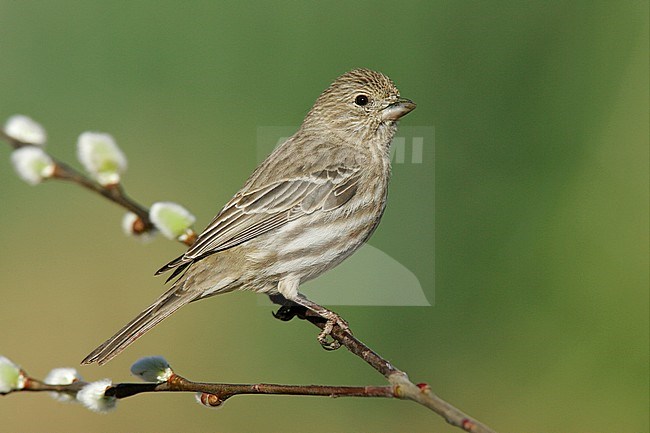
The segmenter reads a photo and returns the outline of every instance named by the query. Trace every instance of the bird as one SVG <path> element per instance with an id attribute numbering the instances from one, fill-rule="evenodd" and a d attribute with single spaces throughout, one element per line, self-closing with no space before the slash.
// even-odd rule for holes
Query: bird
<path id="1" fill-rule="evenodd" d="M 396 132 L 399 119 L 414 109 L 417 104 L 401 96 L 393 81 L 381 72 L 360 67 L 338 77 L 318 97 L 295 134 L 279 145 L 254 171 L 242 187 L 198 236 L 185 253 L 160 268 L 155 275 L 171 271 L 168 281 L 175 279 L 170 288 L 131 321 L 82 360 L 82 364 L 105 364 L 149 330 L 186 304 L 216 295 L 241 290 L 280 296 L 293 303 L 312 311 L 326 320 L 325 328 L 318 337 L 322 345 L 335 324 L 349 330 L 346 321 L 332 311 L 313 302 L 299 292 L 299 286 L 339 264 L 362 246 L 376 229 L 385 210 L 391 169 L 390 144 Z"/>

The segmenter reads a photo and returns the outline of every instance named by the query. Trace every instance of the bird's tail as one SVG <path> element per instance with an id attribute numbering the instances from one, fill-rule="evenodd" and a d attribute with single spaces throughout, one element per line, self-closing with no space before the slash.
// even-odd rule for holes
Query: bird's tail
<path id="1" fill-rule="evenodd" d="M 184 281 L 180 280 L 150 306 L 142 312 L 114 335 L 90 353 L 82 362 L 82 364 L 88 364 L 96 362 L 101 366 L 116 356 L 132 343 L 164 319 L 184 305 L 200 297 L 201 291 L 187 290 L 184 286 Z"/>

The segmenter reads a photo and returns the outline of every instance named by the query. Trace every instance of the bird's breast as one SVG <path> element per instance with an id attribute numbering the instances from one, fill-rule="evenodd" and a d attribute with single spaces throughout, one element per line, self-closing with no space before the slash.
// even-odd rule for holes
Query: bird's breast
<path id="1" fill-rule="evenodd" d="M 252 243 L 247 255 L 252 273 L 259 279 L 280 278 L 289 274 L 298 274 L 302 282 L 315 277 L 337 265 L 359 248 L 369 237 L 377 226 L 385 207 L 388 178 L 382 179 L 375 174 L 371 176 L 363 176 L 356 193 L 348 202 L 338 208 L 327 211 L 317 211 L 301 217 L 266 235 L 262 236 Z"/>

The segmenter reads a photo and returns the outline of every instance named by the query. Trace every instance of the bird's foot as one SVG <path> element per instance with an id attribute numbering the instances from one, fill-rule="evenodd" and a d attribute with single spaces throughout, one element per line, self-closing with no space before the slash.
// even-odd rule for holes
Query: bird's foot
<path id="1" fill-rule="evenodd" d="M 330 311 L 328 313 L 321 316 L 327 320 L 323 330 L 319 334 L 317 338 L 322 347 L 326 350 L 335 350 L 341 347 L 340 342 L 333 338 L 331 334 L 335 325 L 336 325 L 344 331 L 351 333 L 348 323 L 337 314 Z"/>
<path id="2" fill-rule="evenodd" d="M 335 326 L 341 330 L 348 333 L 352 333 L 347 322 L 336 313 L 321 306 L 309 300 L 303 295 L 299 295 L 290 299 L 278 293 L 269 295 L 272 302 L 281 306 L 277 312 L 273 313 L 274 317 L 283 321 L 288 321 L 296 317 L 309 320 L 314 323 L 325 323 L 322 330 L 316 338 L 323 348 L 327 350 L 336 350 L 342 345 L 332 335 Z M 307 312 L 311 313 L 308 318 Z"/>

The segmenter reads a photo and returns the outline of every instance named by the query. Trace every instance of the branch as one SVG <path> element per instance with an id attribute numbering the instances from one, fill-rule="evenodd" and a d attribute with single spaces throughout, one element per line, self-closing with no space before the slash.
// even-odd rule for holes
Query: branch
<path id="1" fill-rule="evenodd" d="M 147 392 L 192 392 L 206 394 L 204 404 L 214 407 L 222 404 L 229 398 L 236 395 L 293 395 L 339 397 L 371 397 L 394 398 L 393 387 L 389 386 L 365 386 L 361 387 L 349 386 L 296 385 L 266 384 L 239 384 L 192 382 L 174 373 L 167 382 L 159 383 L 127 383 L 119 384 L 106 391 L 106 395 L 121 399 Z"/>
<path id="2" fill-rule="evenodd" d="M 81 172 L 48 154 L 54 163 L 54 169 L 52 175 L 47 179 L 57 179 L 72 182 L 100 195 L 139 217 L 133 225 L 133 233 L 136 235 L 152 232 L 156 228 L 150 217 L 149 209 L 129 197 L 120 183 L 103 186 Z M 0 138 L 8 143 L 14 150 L 28 146 L 33 146 L 33 144 L 21 141 L 8 135 L 4 130 L 0 129 Z M 192 232 L 186 236 L 178 237 L 179 241 L 189 246 L 195 242 L 196 238 L 196 234 Z"/>
<path id="3" fill-rule="evenodd" d="M 441 415 L 450 423 L 468 432 L 483 433 L 494 432 L 490 428 L 474 420 L 432 393 L 430 387 L 425 384 L 414 384 L 408 380 L 406 374 L 396 369 L 353 337 L 349 336 L 359 346 L 374 354 L 372 357 L 392 371 L 387 377 L 391 385 L 387 386 L 344 386 L 257 384 L 240 384 L 193 382 L 173 372 L 165 360 L 158 357 L 144 358 L 132 366 L 132 372 L 146 379 L 160 378 L 159 382 L 139 383 L 123 383 L 112 385 L 102 382 L 89 383 L 81 380 L 75 380 L 65 385 L 52 385 L 31 377 L 23 370 L 16 367 L 16 371 L 21 378 L 22 386 L 0 394 L 9 394 L 13 392 L 47 392 L 66 395 L 73 398 L 85 388 L 99 386 L 99 393 L 93 392 L 78 398 L 82 403 L 93 410 L 104 411 L 113 409 L 116 401 L 144 393 L 177 392 L 189 392 L 198 393 L 197 400 L 202 404 L 209 407 L 219 407 L 228 399 L 237 395 L 281 395 L 343 397 L 392 398 L 415 401 Z M 100 406 L 99 400 L 104 400 L 103 404 L 108 406 Z"/>
<path id="4" fill-rule="evenodd" d="M 492 429 L 469 416 L 433 393 L 430 386 L 424 383 L 415 384 L 410 381 L 407 374 L 397 368 L 358 339 L 350 332 L 342 329 L 337 325 L 333 326 L 330 336 L 355 355 L 363 360 L 387 379 L 394 386 L 393 393 L 394 397 L 416 402 L 432 410 L 444 418 L 447 422 L 468 432 L 481 433 L 495 433 Z M 289 302 L 280 296 L 271 296 L 271 301 L 282 306 L 274 316 L 283 321 L 288 321 L 295 317 L 309 322 L 322 330 L 326 326 L 326 322 L 323 318 L 312 311 L 296 304 Z"/>
<path id="5" fill-rule="evenodd" d="M 339 386 L 305 385 L 257 384 L 239 384 L 194 382 L 173 373 L 167 381 L 154 383 L 122 383 L 111 386 L 104 392 L 104 396 L 119 399 L 123 399 L 144 393 L 161 392 L 190 392 L 206 394 L 206 405 L 214 407 L 222 405 L 227 399 L 236 395 L 293 395 L 339 397 L 366 397 L 399 398 L 394 393 L 394 386 Z M 90 383 L 83 381 L 78 381 L 65 385 L 59 385 L 47 384 L 40 380 L 27 377 L 23 389 L 16 389 L 0 394 L 5 395 L 16 392 L 51 392 L 68 394 L 73 396 Z"/>

